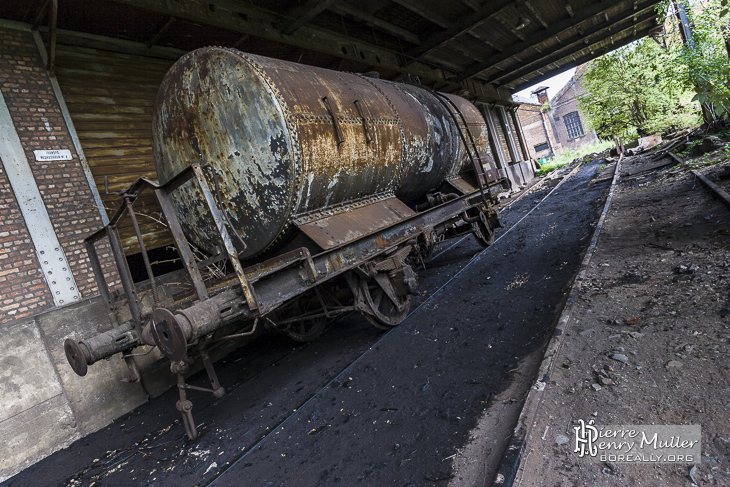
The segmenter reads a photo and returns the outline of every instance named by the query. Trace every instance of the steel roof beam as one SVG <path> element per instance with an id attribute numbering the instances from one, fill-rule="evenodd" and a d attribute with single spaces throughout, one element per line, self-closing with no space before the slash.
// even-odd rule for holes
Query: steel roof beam
<path id="1" fill-rule="evenodd" d="M 348 3 L 336 3 L 328 9 L 341 15 L 351 17 L 370 27 L 376 28 L 407 41 L 413 44 L 420 45 L 421 41 L 417 35 L 405 29 L 399 27 L 360 10 Z"/>
<path id="2" fill-rule="evenodd" d="M 522 60 L 517 67 L 498 74 L 486 80 L 488 82 L 493 83 L 497 82 L 502 85 L 506 84 L 526 74 L 540 68 L 532 66 L 539 63 L 543 67 L 567 56 L 586 49 L 590 45 L 594 45 L 633 27 L 633 24 L 618 31 L 607 30 L 607 26 L 597 26 L 585 32 L 584 36 L 574 36 L 570 39 L 556 51 L 548 55 L 538 54 Z M 616 27 L 620 23 L 630 19 L 637 18 L 636 24 L 642 23 L 655 17 L 653 6 L 638 12 L 631 11 L 626 13 L 623 18 L 614 22 L 611 27 Z M 590 37 L 597 34 L 602 34 L 597 39 L 589 40 Z M 506 77 L 507 81 L 501 81 Z"/>
<path id="3" fill-rule="evenodd" d="M 408 52 L 408 55 L 414 58 L 418 58 L 440 47 L 453 39 L 467 33 L 487 21 L 493 18 L 503 9 L 513 3 L 513 0 L 496 0 L 485 3 L 479 10 L 463 16 L 444 29 L 437 29 L 428 38 L 422 36 L 422 45 Z"/>
<path id="4" fill-rule="evenodd" d="M 618 46 L 612 43 L 602 47 L 590 53 L 546 71 L 539 76 L 520 82 L 509 88 L 513 93 L 531 85 L 537 84 L 553 76 L 558 73 L 585 63 L 610 51 L 646 36 L 647 31 L 639 31 L 634 35 L 619 40 L 620 44 Z"/>
<path id="5" fill-rule="evenodd" d="M 538 44 L 548 37 L 559 36 L 579 24 L 595 16 L 605 12 L 608 8 L 616 6 L 616 2 L 593 2 L 588 6 L 574 12 L 574 16 L 566 18 L 553 24 L 548 30 L 538 32 L 528 38 L 524 41 L 513 44 L 504 49 L 501 53 L 492 56 L 484 62 L 476 64 L 466 70 L 462 75 L 463 78 L 468 78 L 476 75 L 489 68 Z M 656 4 L 656 0 L 640 1 L 635 3 L 643 8 Z M 630 8 L 631 14 L 635 13 L 634 2 L 632 2 Z"/>
<path id="6" fill-rule="evenodd" d="M 287 11 L 284 15 L 286 19 L 287 25 L 284 27 L 283 32 L 288 35 L 294 34 L 298 30 L 313 19 L 332 4 L 334 0 L 307 0 L 304 4 L 293 8 Z"/>
<path id="7" fill-rule="evenodd" d="M 176 20 L 176 17 L 170 17 L 165 23 L 158 31 L 155 35 L 147 44 L 148 47 L 151 47 L 157 43 L 167 31 L 173 25 Z"/>
<path id="8" fill-rule="evenodd" d="M 418 0 L 392 0 L 397 4 L 407 9 L 425 19 L 443 28 L 449 27 L 450 22 L 435 12 L 423 7 Z"/>
<path id="9" fill-rule="evenodd" d="M 457 86 L 458 73 L 443 66 L 436 66 L 420 62 L 413 62 L 406 67 L 403 57 L 400 53 L 330 31 L 310 24 L 290 35 L 281 32 L 281 17 L 252 5 L 226 0 L 207 0 L 203 2 L 196 0 L 179 0 L 172 2 L 165 0 L 113 0 L 117 3 L 127 5 L 176 17 L 182 20 L 200 23 L 224 29 L 310 50 L 342 59 L 354 61 L 364 65 L 371 65 L 384 70 L 413 75 L 425 80 L 433 80 L 449 82 Z M 210 9 L 211 4 L 220 8 Z"/>
<path id="10" fill-rule="evenodd" d="M 458 53 L 468 58 L 473 61 L 477 62 L 481 62 L 485 59 L 486 55 L 481 53 L 470 47 L 461 43 L 453 43 L 449 45 L 446 48 Z"/>
<path id="11" fill-rule="evenodd" d="M 529 1 L 526 0 L 523 2 L 526 8 L 531 12 L 532 16 L 536 18 L 541 25 L 542 25 L 544 29 L 549 29 L 549 25 L 548 24 L 537 10 Z"/>

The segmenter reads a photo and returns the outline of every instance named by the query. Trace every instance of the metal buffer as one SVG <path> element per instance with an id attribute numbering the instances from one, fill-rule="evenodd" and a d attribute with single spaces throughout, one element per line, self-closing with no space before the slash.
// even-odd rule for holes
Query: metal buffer
<path id="1" fill-rule="evenodd" d="M 88 366 L 112 353 L 127 352 L 134 346 L 143 344 L 156 345 L 165 356 L 171 360 L 171 371 L 177 375 L 180 398 L 176 406 L 182 415 L 187 434 L 192 440 L 198 436 L 192 416 L 192 403 L 186 398 L 186 389 L 192 389 L 211 393 L 216 397 L 221 397 L 225 391 L 220 385 L 205 346 L 204 336 L 211 330 L 194 328 L 191 324 L 202 320 L 214 329 L 220 321 L 230 320 L 243 313 L 244 309 L 256 310 L 258 306 L 257 298 L 244 272 L 237 252 L 229 234 L 233 231 L 245 249 L 245 244 L 229 222 L 218 188 L 217 174 L 210 168 L 216 189 L 217 199 L 211 190 L 204 170 L 209 167 L 193 164 L 187 169 L 162 186 L 142 177 L 121 193 L 123 202 L 107 225 L 87 238 L 85 243 L 101 294 L 111 311 L 117 311 L 120 306 L 108 286 L 95 244 L 104 238 L 108 239 L 132 318 L 132 323 L 126 322 L 99 336 L 79 342 L 67 338 L 64 344 L 66 355 L 77 374 L 84 376 Z M 134 202 L 146 188 L 153 190 L 183 262 L 199 304 L 179 315 L 162 306 L 158 288 L 158 279 L 154 275 L 134 209 Z M 194 179 L 201 192 L 209 213 L 215 222 L 223 248 L 217 259 L 228 259 L 234 270 L 240 288 L 233 287 L 227 292 L 221 293 L 211 299 L 199 269 L 206 261 L 196 262 L 191 246 L 184 234 L 176 213 L 171 204 L 169 194 Z M 126 262 L 117 226 L 126 213 L 131 219 L 144 263 L 153 300 L 152 312 L 147 314 Z M 193 361 L 187 356 L 190 344 L 196 346 L 211 382 L 211 389 L 200 388 L 185 383 L 184 375 Z M 140 375 L 130 353 L 123 355 L 132 373 L 131 381 L 140 381 Z M 244 298 L 237 306 L 227 305 L 229 301 L 237 302 L 239 294 Z"/>

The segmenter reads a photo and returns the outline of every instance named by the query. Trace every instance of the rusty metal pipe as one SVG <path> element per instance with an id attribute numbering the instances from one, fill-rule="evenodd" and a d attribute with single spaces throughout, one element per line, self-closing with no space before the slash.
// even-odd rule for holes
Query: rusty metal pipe
<path id="1" fill-rule="evenodd" d="M 248 337 L 253 335 L 257 332 L 259 320 L 259 318 L 256 318 L 250 331 L 234 334 L 228 335 L 221 337 L 214 338 L 214 341 L 218 341 Z"/>
<path id="2" fill-rule="evenodd" d="M 137 299 L 135 287 L 133 281 L 123 249 L 116 223 L 105 226 L 105 231 L 115 260 L 118 273 L 122 286 L 127 297 L 127 302 L 128 306 L 136 325 L 136 331 L 141 334 L 142 328 L 142 318 Z"/>
<path id="3" fill-rule="evenodd" d="M 117 353 L 124 352 L 142 344 L 139 339 L 132 323 L 128 322 L 119 327 L 116 327 L 111 330 L 78 342 L 70 338 L 65 340 L 64 345 L 64 349 L 67 359 L 76 373 L 81 376 L 86 375 L 88 365 L 91 365 L 98 361 L 111 356 Z"/>
<path id="4" fill-rule="evenodd" d="M 427 195 L 427 201 L 423 203 L 415 206 L 417 211 L 423 211 L 436 206 L 444 203 L 458 198 L 460 195 L 453 193 L 446 194 L 438 193 L 434 195 Z"/>

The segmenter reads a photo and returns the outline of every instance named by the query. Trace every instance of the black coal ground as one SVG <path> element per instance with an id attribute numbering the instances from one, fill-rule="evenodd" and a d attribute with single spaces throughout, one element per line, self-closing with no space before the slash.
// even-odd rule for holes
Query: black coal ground
<path id="1" fill-rule="evenodd" d="M 385 335 L 353 312 L 338 320 L 318 341 L 299 347 L 281 337 L 268 334 L 217 363 L 218 374 L 229 394 L 215 402 L 208 394 L 191 394 L 201 437 L 195 442 L 186 441 L 174 407 L 177 391 L 172 390 L 8 480 L 4 485 L 156 485 L 160 486 L 227 485 L 445 485 L 451 475 L 451 457 L 465 445 L 479 415 L 489 406 L 489 398 L 506 386 L 509 371 L 527 354 L 545 345 L 600 212 L 608 182 L 587 186 L 599 167 L 596 162 L 585 166 L 514 228 L 472 263 L 468 262 L 481 248 L 469 237 L 442 254 L 420 271 L 422 294 L 414 302 L 415 311 L 401 325 Z M 506 230 L 524 216 L 550 189 L 545 188 L 516 202 L 503 216 Z M 206 378 L 199 375 L 189 382 L 204 387 Z"/>

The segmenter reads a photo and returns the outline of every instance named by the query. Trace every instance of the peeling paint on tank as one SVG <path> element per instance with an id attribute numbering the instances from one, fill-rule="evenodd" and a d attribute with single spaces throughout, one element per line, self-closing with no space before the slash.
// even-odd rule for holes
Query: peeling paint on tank
<path id="1" fill-rule="evenodd" d="M 226 48 L 204 48 L 182 57 L 165 77 L 156 101 L 154 126 L 155 156 L 159 177 L 163 183 L 191 162 L 211 163 L 219 174 L 222 196 L 237 230 L 250 245 L 245 256 L 252 256 L 285 240 L 295 217 L 325 210 L 342 212 L 365 197 L 396 194 L 407 202 L 415 201 L 438 185 L 462 163 L 463 152 L 443 109 L 434 96 L 421 88 L 250 55 Z M 184 229 L 198 246 L 211 249 L 212 222 L 191 188 L 184 187 L 173 202 L 185 216 Z M 321 100 L 327 96 L 330 109 Z M 459 98 L 465 107 L 471 104 Z"/>
<path id="2" fill-rule="evenodd" d="M 271 152 L 274 156 L 280 160 L 288 154 L 288 148 L 283 131 L 278 133 L 276 137 L 270 137 L 270 148 Z"/>
<path id="3" fill-rule="evenodd" d="M 332 194 L 332 190 L 337 186 L 339 179 L 338 175 L 335 175 L 327 186 L 327 197 L 325 201 L 325 206 L 329 206 L 329 204 Z M 340 169 L 340 173 L 344 172 L 344 169 Z"/>
<path id="4" fill-rule="evenodd" d="M 309 206 L 309 202 L 312 190 L 312 184 L 314 180 L 314 174 L 310 173 L 307 177 L 306 194 L 306 199 L 304 204 L 304 208 Z"/>

